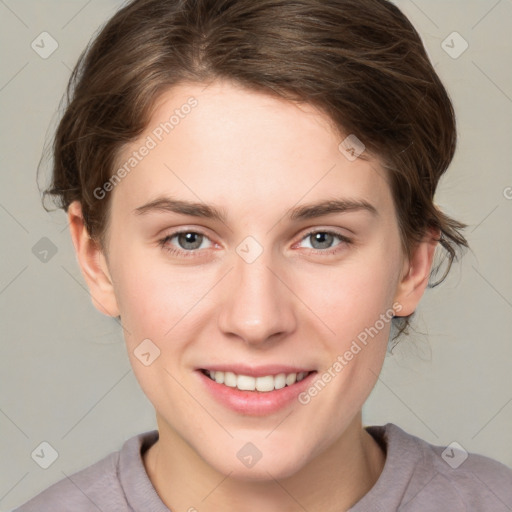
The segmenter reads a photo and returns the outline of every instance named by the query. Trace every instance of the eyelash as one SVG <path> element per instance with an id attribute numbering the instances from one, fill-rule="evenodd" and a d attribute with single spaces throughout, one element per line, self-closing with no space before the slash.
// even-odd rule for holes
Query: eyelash
<path id="1" fill-rule="evenodd" d="M 202 250 L 196 249 L 186 251 L 174 248 L 167 245 L 168 241 L 181 234 L 188 233 L 198 234 L 208 238 L 208 236 L 200 231 L 188 230 L 181 230 L 170 233 L 158 241 L 160 247 L 172 255 L 184 257 L 197 257 Z M 340 243 L 333 247 L 324 250 L 320 249 L 308 249 L 316 254 L 330 255 L 336 253 L 340 250 L 339 247 L 344 244 L 348 245 L 352 244 L 352 240 L 338 232 L 330 230 L 321 230 L 317 229 L 315 230 L 311 230 L 302 237 L 299 242 L 301 242 L 311 236 L 311 235 L 321 233 L 331 235 L 340 239 Z"/>

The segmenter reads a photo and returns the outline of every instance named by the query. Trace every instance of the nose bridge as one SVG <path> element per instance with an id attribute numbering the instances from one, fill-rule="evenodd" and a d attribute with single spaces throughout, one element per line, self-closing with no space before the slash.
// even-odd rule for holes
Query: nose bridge
<path id="1" fill-rule="evenodd" d="M 294 328 L 295 320 L 290 294 L 275 274 L 279 275 L 279 271 L 274 270 L 270 251 L 263 251 L 257 254 L 256 249 L 248 240 L 247 244 L 241 243 L 237 249 L 234 261 L 234 267 L 229 277 L 224 301 L 221 308 L 219 322 L 220 329 L 226 334 L 233 334 L 251 344 L 262 344 L 271 337 L 290 331 Z"/>

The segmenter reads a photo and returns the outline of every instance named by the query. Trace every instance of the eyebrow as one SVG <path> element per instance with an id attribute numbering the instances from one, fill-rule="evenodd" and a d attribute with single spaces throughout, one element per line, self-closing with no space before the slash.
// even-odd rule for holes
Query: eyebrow
<path id="1" fill-rule="evenodd" d="M 144 215 L 155 212 L 168 212 L 215 220 L 225 223 L 227 216 L 225 210 L 203 203 L 185 201 L 166 197 L 161 197 L 147 203 L 133 210 L 133 213 L 137 215 Z M 379 215 L 377 209 L 371 204 L 365 200 L 343 199 L 332 199 L 299 206 L 292 208 L 288 211 L 286 216 L 291 220 L 305 220 L 323 216 L 330 214 L 357 211 L 366 211 L 375 216 Z"/>

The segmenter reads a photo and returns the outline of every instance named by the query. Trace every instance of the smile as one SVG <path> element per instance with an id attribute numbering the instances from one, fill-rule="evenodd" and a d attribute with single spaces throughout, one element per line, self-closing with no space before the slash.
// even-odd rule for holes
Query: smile
<path id="1" fill-rule="evenodd" d="M 311 372 L 287 373 L 280 373 L 276 375 L 268 375 L 256 377 L 242 374 L 236 374 L 232 372 L 226 371 L 200 370 L 209 378 L 217 383 L 228 387 L 235 388 L 242 391 L 250 391 L 269 392 L 289 386 L 301 381 L 308 376 Z"/>

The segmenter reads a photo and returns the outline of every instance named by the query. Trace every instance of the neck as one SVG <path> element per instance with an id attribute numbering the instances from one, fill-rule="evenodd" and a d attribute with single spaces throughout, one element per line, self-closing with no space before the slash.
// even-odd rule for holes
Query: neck
<path id="1" fill-rule="evenodd" d="M 288 511 L 333 512 L 350 508 L 368 492 L 378 479 L 384 466 L 385 454 L 370 434 L 363 429 L 360 412 L 344 432 L 333 444 L 291 476 L 280 480 L 272 479 L 257 482 L 237 479 L 220 473 L 204 461 L 190 445 L 158 417 L 159 440 L 145 452 L 143 458 L 147 473 L 160 498 L 170 510 L 200 510 L 206 512 L 222 510 L 228 512 L 249 512 L 265 510 L 269 512 Z"/>

